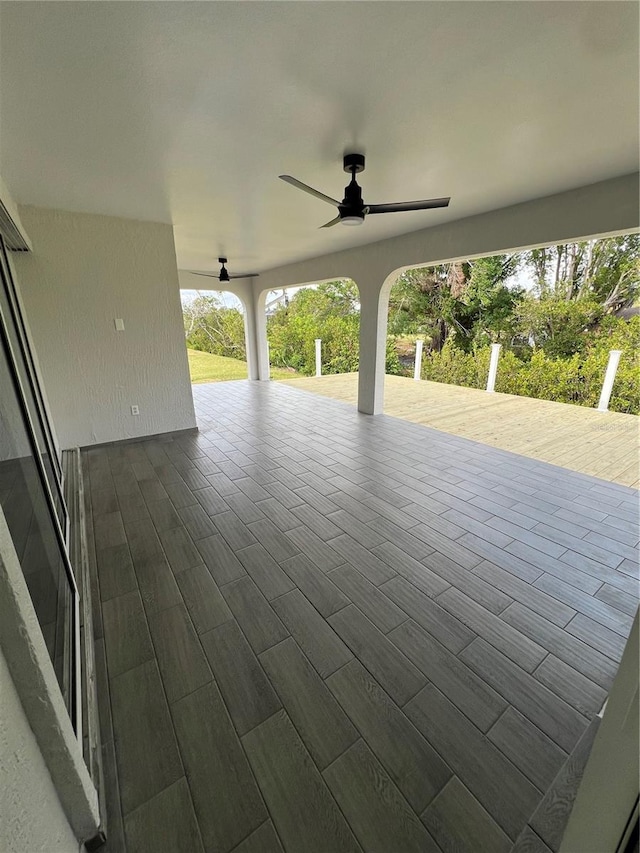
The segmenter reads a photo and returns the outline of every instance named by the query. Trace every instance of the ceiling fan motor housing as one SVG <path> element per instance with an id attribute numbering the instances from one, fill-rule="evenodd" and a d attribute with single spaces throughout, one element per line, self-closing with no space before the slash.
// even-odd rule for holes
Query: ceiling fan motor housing
<path id="1" fill-rule="evenodd" d="M 345 172 L 355 174 L 364 171 L 365 167 L 365 157 L 363 154 L 353 153 L 345 154 L 343 160 L 343 168 Z"/>
<path id="2" fill-rule="evenodd" d="M 218 261 L 222 266 L 219 277 L 220 282 L 227 282 L 230 280 L 229 277 L 228 272 L 225 267 L 225 265 L 227 262 L 227 258 L 223 257 L 218 257 Z"/>

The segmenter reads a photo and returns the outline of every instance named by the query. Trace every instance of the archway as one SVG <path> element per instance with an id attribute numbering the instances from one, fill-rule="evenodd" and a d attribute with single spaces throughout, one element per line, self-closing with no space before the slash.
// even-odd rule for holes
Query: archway
<path id="1" fill-rule="evenodd" d="M 248 378 L 246 321 L 246 307 L 243 300 L 231 291 L 215 290 L 197 290 L 181 289 L 181 298 L 190 374 L 192 384 L 234 380 Z"/>

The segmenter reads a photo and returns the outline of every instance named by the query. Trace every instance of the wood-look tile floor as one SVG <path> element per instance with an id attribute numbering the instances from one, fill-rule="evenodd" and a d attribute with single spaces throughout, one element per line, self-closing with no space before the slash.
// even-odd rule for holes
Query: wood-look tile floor
<path id="1" fill-rule="evenodd" d="M 230 382 L 194 387 L 200 434 L 92 449 L 84 455 L 93 520 L 90 532 L 98 569 L 97 659 L 110 839 L 108 852 L 338 853 L 342 851 L 506 853 L 523 833 L 515 849 L 543 851 L 557 847 L 542 818 L 527 826 L 543 796 L 606 699 L 638 602 L 638 492 L 388 416 L 366 417 L 344 404 L 273 383 Z"/>

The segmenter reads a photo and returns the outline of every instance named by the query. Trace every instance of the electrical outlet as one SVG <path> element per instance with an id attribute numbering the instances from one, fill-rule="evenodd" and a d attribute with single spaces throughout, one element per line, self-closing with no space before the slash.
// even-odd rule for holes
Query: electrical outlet
<path id="1" fill-rule="evenodd" d="M 132 405 L 131 408 L 131 414 L 135 416 L 139 415 L 139 406 L 135 405 Z"/>

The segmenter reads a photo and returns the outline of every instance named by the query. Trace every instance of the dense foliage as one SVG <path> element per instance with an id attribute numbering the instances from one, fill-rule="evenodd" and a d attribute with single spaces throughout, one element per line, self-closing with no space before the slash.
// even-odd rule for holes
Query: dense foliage
<path id="1" fill-rule="evenodd" d="M 267 329 L 270 346 L 271 364 L 278 367 L 290 367 L 305 375 L 312 375 L 315 371 L 315 339 L 322 339 L 322 374 L 353 372 L 358 370 L 359 346 L 359 307 L 357 286 L 351 281 L 340 280 L 321 284 L 316 288 L 302 288 L 286 303 L 281 305 L 267 321 Z"/>
<path id="2" fill-rule="evenodd" d="M 533 350 L 527 360 L 520 358 L 511 349 L 501 352 L 496 383 L 496 391 L 511 394 L 595 407 L 598 403 L 610 350 L 617 349 L 622 351 L 609 408 L 614 411 L 640 414 L 640 317 L 635 317 L 629 321 L 608 317 L 602 323 L 598 331 L 591 335 L 579 352 L 564 358 L 551 357 L 541 348 Z M 478 388 L 486 388 L 490 353 L 490 346 L 482 347 L 468 354 L 448 342 L 440 352 L 432 352 L 424 359 L 422 375 L 424 379 Z"/>

